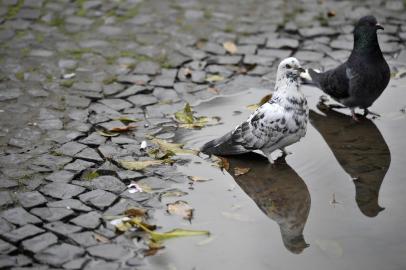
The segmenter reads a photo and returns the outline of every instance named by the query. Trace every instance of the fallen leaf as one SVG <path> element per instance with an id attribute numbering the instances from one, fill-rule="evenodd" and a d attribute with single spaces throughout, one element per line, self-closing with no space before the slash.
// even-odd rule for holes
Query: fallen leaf
<path id="1" fill-rule="evenodd" d="M 234 42 L 228 41 L 229 42 L 224 42 L 223 45 L 224 49 L 231 54 L 235 54 L 238 50 L 237 47 Z"/>
<path id="2" fill-rule="evenodd" d="M 195 117 L 191 108 L 189 104 L 187 102 L 182 110 L 175 113 L 175 118 L 180 125 L 178 126 L 185 128 L 192 129 L 197 128 L 201 128 L 205 126 L 210 124 L 211 125 L 217 124 L 221 121 L 219 117 L 207 117 L 203 116 L 199 117 Z"/>
<path id="3" fill-rule="evenodd" d="M 194 119 L 192 111 L 189 103 L 186 103 L 182 111 L 177 112 L 175 113 L 175 117 L 179 122 L 188 124 L 192 124 L 194 121 Z"/>
<path id="4" fill-rule="evenodd" d="M 125 123 L 129 123 L 138 122 L 142 120 L 138 118 L 133 118 L 125 116 L 121 116 L 123 117 L 119 117 L 112 120 L 117 120 Z"/>
<path id="5" fill-rule="evenodd" d="M 230 166 L 229 162 L 226 158 L 218 156 L 213 155 L 212 154 L 211 159 L 215 164 L 215 166 L 219 167 L 221 170 L 224 169 L 228 171 Z"/>
<path id="6" fill-rule="evenodd" d="M 93 178 L 97 178 L 99 175 L 100 174 L 96 171 L 90 170 L 92 171 L 85 171 L 82 176 L 82 179 L 89 181 L 95 179 Z"/>
<path id="7" fill-rule="evenodd" d="M 206 81 L 211 83 L 221 81 L 225 80 L 224 79 L 224 77 L 219 75 L 211 75 L 207 77 L 206 80 Z"/>
<path id="8" fill-rule="evenodd" d="M 336 12 L 334 10 L 330 10 L 327 12 L 327 16 L 329 17 L 333 17 L 336 16 Z"/>
<path id="9" fill-rule="evenodd" d="M 246 107 L 250 110 L 253 110 L 254 111 L 261 106 L 267 102 L 272 98 L 272 94 L 267 94 L 269 95 L 264 96 L 258 103 L 249 105 Z"/>
<path id="10" fill-rule="evenodd" d="M 158 145 L 159 148 L 164 152 L 171 152 L 175 154 L 176 155 L 196 155 L 198 152 L 194 150 L 186 149 L 183 148 L 184 144 L 172 143 L 170 143 L 164 140 L 155 138 L 151 140 L 153 141 L 152 142 Z"/>
<path id="11" fill-rule="evenodd" d="M 112 132 L 99 131 L 101 130 L 97 131 L 98 133 L 99 134 L 105 137 L 115 137 L 120 135 L 120 133 Z"/>
<path id="12" fill-rule="evenodd" d="M 239 167 L 235 167 L 234 170 L 234 175 L 237 176 L 243 175 L 249 172 L 250 170 L 250 168 Z"/>
<path id="13" fill-rule="evenodd" d="M 189 179 L 194 182 L 203 182 L 210 181 L 213 179 L 208 179 L 197 176 L 188 176 Z"/>
<path id="14" fill-rule="evenodd" d="M 134 207 L 132 208 L 130 208 L 125 211 L 124 214 L 129 217 L 145 217 L 147 212 L 147 210 L 142 208 Z"/>
<path id="15" fill-rule="evenodd" d="M 110 243 L 110 240 L 107 238 L 99 234 L 94 233 L 93 236 L 96 241 L 102 243 Z"/>
<path id="16" fill-rule="evenodd" d="M 118 127 L 114 127 L 107 131 L 112 132 L 126 132 L 131 130 L 135 128 L 137 126 L 131 125 L 126 125 L 128 126 Z"/>
<path id="17" fill-rule="evenodd" d="M 217 94 L 221 93 L 219 92 L 221 91 L 217 88 L 213 87 L 209 87 L 207 90 L 212 93 Z"/>
<path id="18" fill-rule="evenodd" d="M 172 161 L 164 160 L 145 160 L 141 161 L 119 161 L 119 164 L 126 169 L 131 170 L 136 170 L 134 171 L 142 170 L 150 166 L 160 165 L 165 163 L 169 163 Z"/>
<path id="19" fill-rule="evenodd" d="M 194 209 L 191 207 L 190 207 L 188 203 L 184 201 L 179 200 L 175 202 L 167 204 L 167 212 L 173 215 L 177 215 L 182 217 L 185 219 L 190 221 L 193 217 L 193 213 Z"/>
<path id="20" fill-rule="evenodd" d="M 160 198 L 169 197 L 181 197 L 187 195 L 188 193 L 178 189 L 171 189 L 160 193 Z"/>
<path id="21" fill-rule="evenodd" d="M 205 235 L 209 236 L 210 232 L 209 231 L 201 230 L 194 230 L 180 229 L 179 228 L 163 233 L 153 232 L 149 233 L 151 234 L 151 239 L 156 242 L 159 242 L 168 239 L 172 238 L 181 237 L 194 236 Z"/>
<path id="22" fill-rule="evenodd" d="M 151 241 L 148 244 L 148 250 L 144 251 L 144 256 L 151 256 L 155 255 L 158 251 L 165 248 L 162 244 L 163 243 Z"/>

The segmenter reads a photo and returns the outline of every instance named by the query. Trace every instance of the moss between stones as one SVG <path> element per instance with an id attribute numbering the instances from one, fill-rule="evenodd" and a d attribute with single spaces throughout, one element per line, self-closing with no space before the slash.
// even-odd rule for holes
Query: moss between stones
<path id="1" fill-rule="evenodd" d="M 5 17 L 7 19 L 12 19 L 17 15 L 24 3 L 24 0 L 18 0 L 18 1 L 15 6 L 10 6 Z"/>

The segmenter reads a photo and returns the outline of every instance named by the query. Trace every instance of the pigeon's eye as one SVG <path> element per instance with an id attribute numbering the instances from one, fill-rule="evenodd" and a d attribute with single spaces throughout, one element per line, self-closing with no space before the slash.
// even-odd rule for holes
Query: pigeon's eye
<path id="1" fill-rule="evenodd" d="M 287 68 L 289 69 L 292 68 L 291 65 L 287 64 L 286 67 Z"/>

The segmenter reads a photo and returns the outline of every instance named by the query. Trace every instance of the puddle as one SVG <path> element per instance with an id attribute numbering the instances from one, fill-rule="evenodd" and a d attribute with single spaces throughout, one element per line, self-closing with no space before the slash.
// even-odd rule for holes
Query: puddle
<path id="1" fill-rule="evenodd" d="M 271 166 L 264 157 L 256 153 L 230 158 L 230 172 L 220 170 L 199 157 L 194 157 L 188 165 L 180 166 L 179 170 L 188 175 L 214 179 L 213 181 L 193 184 L 194 190 L 182 198 L 195 208 L 194 218 L 190 223 L 168 215 L 162 210 L 155 217 L 168 228 L 179 227 L 210 230 L 212 234 L 208 241 L 205 237 L 188 238 L 168 241 L 163 252 L 149 259 L 145 269 L 376 269 L 401 269 L 405 264 L 404 255 L 406 251 L 406 215 L 404 209 L 406 202 L 405 156 L 406 142 L 403 137 L 406 127 L 406 115 L 400 111 L 406 104 L 406 79 L 393 80 L 388 88 L 370 110 L 381 114 L 381 118 L 364 120 L 357 125 L 350 120 L 348 110 L 329 111 L 317 105 L 321 92 L 315 88 L 303 87 L 311 109 L 307 135 L 298 143 L 287 148 L 293 154 Z M 220 136 L 233 128 L 251 113 L 245 106 L 255 103 L 269 92 L 265 90 L 251 89 L 236 95 L 217 98 L 194 107 L 199 114 L 209 116 L 221 116 L 223 124 L 196 131 L 187 131 L 178 135 L 177 141 L 185 142 L 189 148 L 198 148 L 207 141 Z M 248 167 L 251 171 L 234 178 L 234 167 Z M 164 203 L 174 202 L 175 198 L 165 198 Z M 185 184 L 177 184 L 179 188 L 185 190 Z"/>

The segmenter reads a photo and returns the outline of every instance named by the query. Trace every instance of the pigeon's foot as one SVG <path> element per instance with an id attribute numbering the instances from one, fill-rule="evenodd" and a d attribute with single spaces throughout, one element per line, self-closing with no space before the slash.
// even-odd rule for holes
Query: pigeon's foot
<path id="1" fill-rule="evenodd" d="M 363 116 L 365 117 L 369 114 L 375 117 L 381 117 L 379 114 L 368 110 L 369 109 L 364 109 L 364 113 Z"/>
<path id="2" fill-rule="evenodd" d="M 276 160 L 275 158 L 273 165 L 282 164 L 286 164 L 286 160 L 285 159 L 286 155 L 281 155 L 283 156 L 279 156 Z"/>
<path id="3" fill-rule="evenodd" d="M 355 109 L 353 108 L 349 109 L 351 110 L 351 114 L 352 118 L 355 122 L 359 122 L 359 118 L 356 116 Z"/>
<path id="4" fill-rule="evenodd" d="M 281 149 L 282 151 L 282 157 L 285 157 L 291 154 L 293 153 L 287 150 L 285 149 L 287 148 L 283 148 Z"/>

